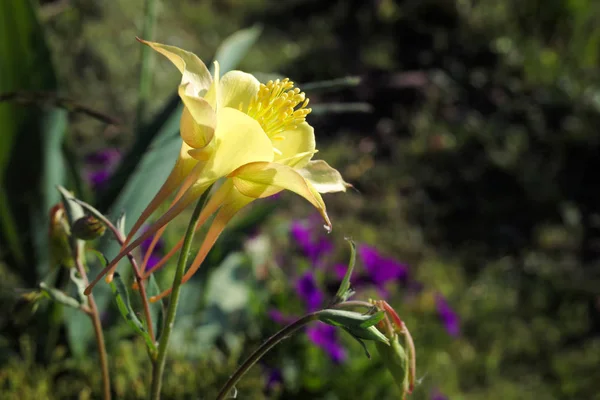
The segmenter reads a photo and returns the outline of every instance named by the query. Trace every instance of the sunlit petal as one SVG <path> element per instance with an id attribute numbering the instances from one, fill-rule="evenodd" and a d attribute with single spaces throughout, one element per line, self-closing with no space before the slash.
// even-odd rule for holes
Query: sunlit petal
<path id="1" fill-rule="evenodd" d="M 292 191 L 305 198 L 319 210 L 327 225 L 330 229 L 331 224 L 326 212 L 326 207 L 322 198 L 315 188 L 308 182 L 294 169 L 288 166 L 276 163 L 258 162 L 245 165 L 233 172 L 230 176 L 236 188 L 244 195 L 255 198 L 262 198 L 270 196 L 284 189 Z"/>
<path id="2" fill-rule="evenodd" d="M 282 140 L 274 140 L 273 146 L 282 153 L 275 156 L 274 161 L 288 165 L 296 168 L 300 168 L 307 164 L 315 152 L 315 142 L 314 129 L 308 123 L 303 122 L 294 129 L 287 130 L 281 134 Z M 304 154 L 304 157 L 297 157 L 298 154 Z"/>
<path id="3" fill-rule="evenodd" d="M 298 172 L 308 181 L 313 185 L 318 192 L 322 193 L 345 192 L 347 188 L 353 187 L 352 185 L 344 181 L 340 173 L 335 169 L 328 165 L 328 163 L 322 160 L 312 160 L 304 168 L 298 169 Z"/>
<path id="4" fill-rule="evenodd" d="M 178 69 L 182 74 L 181 85 L 188 85 L 189 95 L 202 96 L 209 88 L 212 82 L 212 78 L 210 73 L 206 66 L 196 55 L 192 53 L 173 46 L 164 45 L 159 43 L 146 41 L 141 39 L 137 39 L 141 42 L 149 46 L 169 59 Z"/>
<path id="5" fill-rule="evenodd" d="M 260 85 L 259 81 L 252 75 L 241 71 L 230 71 L 223 76 L 220 83 L 221 93 L 221 102 L 219 107 L 229 107 L 237 109 L 241 107 L 241 111 L 246 112 L 246 111 L 251 100 L 257 93 Z"/>
<path id="6" fill-rule="evenodd" d="M 273 151 L 271 143 L 258 123 L 247 115 L 235 109 L 229 108 L 224 108 L 218 113 L 217 126 L 214 138 L 214 156 L 207 161 L 204 172 L 203 179 L 214 181 L 228 174 L 237 168 L 245 164 L 257 161 L 273 161 Z M 192 150 L 188 154 L 197 158 L 200 152 Z"/>

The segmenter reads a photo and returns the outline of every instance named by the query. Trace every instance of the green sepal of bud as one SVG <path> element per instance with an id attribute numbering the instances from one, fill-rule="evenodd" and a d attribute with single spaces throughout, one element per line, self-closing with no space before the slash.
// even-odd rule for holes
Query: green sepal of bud
<path id="1" fill-rule="evenodd" d="M 375 343 L 376 348 L 383 362 L 392 375 L 395 381 L 402 393 L 402 399 L 404 399 L 407 394 L 412 393 L 410 377 L 410 356 L 408 353 L 410 349 L 406 342 L 406 335 L 395 335 L 395 337 L 390 339 L 389 345 L 384 344 L 379 342 Z"/>
<path id="2" fill-rule="evenodd" d="M 332 309 L 327 309 L 319 312 L 318 316 L 319 320 L 330 325 L 344 328 L 350 333 L 357 338 L 366 340 L 370 340 L 388 345 L 390 340 L 374 326 L 384 318 L 384 312 L 380 311 L 374 314 L 363 314 L 358 312 Z"/>
<path id="3" fill-rule="evenodd" d="M 99 220 L 95 217 L 91 215 L 87 215 L 76 220 L 71 228 L 71 233 L 77 238 L 86 241 L 94 240 L 100 237 L 105 233 L 106 229 L 105 225 Z"/>

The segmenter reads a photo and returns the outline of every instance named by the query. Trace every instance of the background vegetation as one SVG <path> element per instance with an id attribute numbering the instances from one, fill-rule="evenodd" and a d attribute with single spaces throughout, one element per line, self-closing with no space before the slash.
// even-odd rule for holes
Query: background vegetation
<path id="1" fill-rule="evenodd" d="M 239 29 L 261 24 L 245 37 L 258 37 L 236 68 L 265 75 L 280 74 L 305 83 L 354 76 L 361 81 L 328 90 L 306 90 L 315 106 L 312 116 L 322 157 L 336 167 L 358 190 L 326 198 L 335 229 L 325 240 L 310 218 L 310 207 L 291 195 L 262 202 L 224 236 L 197 280 L 186 285 L 166 381 L 167 398 L 210 398 L 244 356 L 278 328 L 278 317 L 299 316 L 308 306 L 298 283 L 308 272 L 325 295 L 335 292 L 335 266 L 347 260 L 346 235 L 407 267 L 407 275 L 378 286 L 373 279 L 359 288 L 365 296 L 383 294 L 406 321 L 416 341 L 418 378 L 414 399 L 600 399 L 600 189 L 597 173 L 600 169 L 600 24 L 600 3 L 593 0 L 371 0 L 209 1 L 175 0 L 158 2 L 155 39 L 193 51 L 208 62 L 224 40 Z M 56 97 L 0 103 L 1 243 L 0 390 L 6 398 L 94 398 L 101 385 L 89 329 L 62 307 L 24 296 L 50 273 L 49 254 L 42 238 L 47 231 L 47 211 L 59 198 L 52 185 L 58 180 L 104 211 L 135 213 L 131 193 L 142 203 L 151 197 L 132 183 L 169 172 L 157 149 L 173 144 L 158 133 L 154 138 L 139 132 L 176 131 L 164 117 L 178 105 L 169 101 L 179 78 L 169 63 L 156 59 L 148 108 L 143 121 L 136 121 L 140 44 L 133 39 L 140 35 L 144 11 L 143 1 L 41 1 L 35 8 L 40 23 L 12 0 L 2 0 L 0 11 L 0 93 L 33 91 L 57 93 L 69 101 L 57 105 Z M 309 332 L 286 341 L 239 385 L 240 398 L 325 399 L 394 399 L 398 389 L 375 355 L 371 360 L 343 333 L 332 339 L 346 351 L 343 360 L 331 359 L 331 346 L 316 343 Z M 105 321 L 116 398 L 145 399 L 150 372 L 144 368 L 144 345 L 131 335 L 110 301 L 105 301 Z M 122 163 L 108 169 L 113 178 L 99 187 L 91 176 L 100 169 L 88 157 L 108 148 L 120 150 Z M 330 249 L 314 258 L 294 231 L 303 227 L 312 244 L 330 240 Z M 101 112 L 115 123 L 94 119 L 77 108 L 82 105 Z M 170 231 L 167 242 L 176 241 L 182 231 Z M 56 285 L 66 285 L 58 273 Z"/>

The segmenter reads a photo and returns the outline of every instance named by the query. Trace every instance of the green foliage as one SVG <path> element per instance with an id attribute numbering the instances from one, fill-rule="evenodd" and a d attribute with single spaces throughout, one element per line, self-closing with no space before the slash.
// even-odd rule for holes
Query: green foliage
<path id="1" fill-rule="evenodd" d="M 417 399 L 427 399 L 438 390 L 452 399 L 596 399 L 600 345 L 598 341 L 597 290 L 600 280 L 597 245 L 600 195 L 597 191 L 599 83 L 596 71 L 600 57 L 600 12 L 596 0 L 518 1 L 380 1 L 282 2 L 254 1 L 194 2 L 179 0 L 160 7 L 157 37 L 196 51 L 206 60 L 216 53 L 224 73 L 240 62 L 245 70 L 288 75 L 301 82 L 322 81 L 304 88 L 311 97 L 318 134 L 321 151 L 360 192 L 326 199 L 337 234 L 351 234 L 357 242 L 373 243 L 411 265 L 410 276 L 424 287 L 419 292 L 395 284 L 387 288 L 393 304 L 413 333 L 417 350 Z M 162 183 L 180 146 L 177 137 L 180 107 L 172 92 L 175 82 L 170 65 L 157 63 L 147 123 L 132 131 L 138 66 L 122 54 L 136 54 L 140 3 L 121 0 L 110 3 L 62 2 L 57 12 L 49 1 L 41 10 L 63 92 L 122 121 L 120 126 L 108 128 L 73 114 L 66 143 L 66 110 L 0 102 L 0 235 L 3 250 L 0 266 L 0 299 L 6 307 L 0 318 L 0 383 L 5 398 L 93 398 L 101 389 L 96 357 L 91 355 L 91 330 L 87 316 L 48 301 L 21 296 L 44 279 L 52 295 L 73 306 L 77 292 L 64 269 L 47 276 L 47 211 L 58 199 L 54 185 L 79 188 L 77 158 L 108 143 L 129 149 L 108 186 L 94 198 L 97 208 L 114 218 L 126 212 L 129 227 Z M 265 316 L 271 307 L 298 316 L 304 306 L 293 297 L 292 279 L 308 269 L 308 261 L 297 255 L 287 236 L 289 214 L 276 213 L 259 238 L 247 239 L 278 206 L 264 201 L 241 218 L 221 238 L 197 276 L 183 287 L 182 305 L 173 336 L 173 358 L 167 368 L 165 398 L 211 397 L 244 357 L 278 327 Z M 399 392 L 378 358 L 368 360 L 349 334 L 339 337 L 351 360 L 337 366 L 302 334 L 287 340 L 264 363 L 282 370 L 284 385 L 273 392 L 273 398 L 395 398 Z M 3 1 L 0 8 L 0 93 L 28 90 L 55 91 L 59 88 L 41 29 L 30 1 Z M 144 344 L 123 325 L 107 285 L 99 285 L 97 295 L 104 311 L 115 398 L 147 398 L 149 375 Z M 438 318 L 435 298 L 442 293 L 461 316 L 462 332 L 456 339 L 446 334 Z M 256 366 L 239 384 L 240 398 L 263 399 L 263 368 Z M 105 237 L 99 247 L 110 259 L 119 245 Z M 344 261 L 345 244 L 339 243 L 330 261 Z M 284 197 L 296 217 L 308 209 Z M 172 280 L 167 268 L 157 279 L 162 288 Z M 259 21 L 263 29 L 251 28 L 230 36 L 236 29 Z M 324 271 L 316 271 L 321 280 L 337 288 Z M 170 244 L 179 239 L 177 229 L 166 236 Z M 76 156 L 64 160 L 64 146 Z M 125 261 L 119 268 L 128 284 Z M 140 309 L 132 297 L 131 309 Z"/>

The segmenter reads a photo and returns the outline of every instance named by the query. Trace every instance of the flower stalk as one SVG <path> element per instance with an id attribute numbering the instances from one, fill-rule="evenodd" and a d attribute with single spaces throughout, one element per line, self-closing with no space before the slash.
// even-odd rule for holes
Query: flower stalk
<path id="1" fill-rule="evenodd" d="M 88 307 L 82 309 L 91 319 L 98 348 L 99 358 L 101 369 L 103 392 L 103 400 L 111 400 L 111 388 L 107 353 L 104 338 L 99 312 L 93 295 L 91 294 L 87 297 Z M 88 280 L 82 260 L 82 257 L 79 246 L 75 245 L 73 248 L 73 257 L 75 261 L 75 266 L 84 283 L 87 284 Z"/>
<path id="2" fill-rule="evenodd" d="M 127 257 L 131 264 L 136 282 L 136 286 L 139 290 L 142 305 L 149 335 L 154 342 L 155 339 L 154 330 L 147 293 L 143 276 L 136 260 L 131 253 L 127 253 Z M 92 206 L 78 199 L 73 200 L 80 205 L 104 224 L 111 232 L 119 244 L 123 245 L 125 239 L 123 235 L 115 225 L 99 211 Z"/>
<path id="3" fill-rule="evenodd" d="M 217 400 L 223 400 L 229 394 L 236 384 L 251 367 L 276 345 L 303 327 L 312 322 L 318 320 L 320 311 L 318 311 L 306 315 L 285 327 L 272 336 L 266 341 L 255 351 L 247 359 L 235 372 L 228 380 L 221 389 L 216 399 Z"/>
<path id="4" fill-rule="evenodd" d="M 168 342 L 173 328 L 185 269 L 188 259 L 191 246 L 195 231 L 195 227 L 210 191 L 210 187 L 199 200 L 193 212 L 188 225 L 179 257 L 177 265 L 167 312 L 162 333 L 159 344 L 157 356 L 153 366 L 151 390 L 151 400 L 159 400 L 166 361 L 168 346 Z"/>

